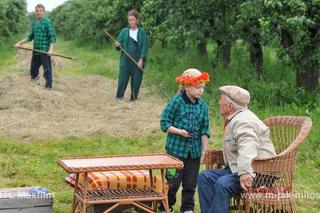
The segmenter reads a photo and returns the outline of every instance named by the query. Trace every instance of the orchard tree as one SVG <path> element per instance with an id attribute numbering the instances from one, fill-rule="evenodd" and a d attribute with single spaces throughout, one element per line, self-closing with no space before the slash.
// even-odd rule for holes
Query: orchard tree
<path id="1" fill-rule="evenodd" d="M 68 38 L 77 38 L 91 40 L 100 43 L 105 41 L 105 36 L 104 29 L 108 30 L 111 34 L 118 34 L 123 27 L 127 26 L 127 18 L 126 16 L 128 11 L 134 9 L 140 10 L 142 6 L 142 0 L 92 0 L 89 4 L 87 0 L 69 0 L 51 12 L 50 16 L 55 24 L 58 32 Z"/>
<path id="2" fill-rule="evenodd" d="M 213 0 L 208 2 L 205 10 L 207 11 L 203 19 L 208 19 L 209 23 L 210 40 L 216 42 L 218 47 L 216 54 L 216 58 L 223 63 L 224 68 L 227 68 L 230 62 L 231 56 L 231 49 L 234 41 L 240 37 L 240 33 L 237 27 L 237 21 L 241 4 L 244 0 Z M 201 13 L 201 8 L 197 8 L 200 13 Z"/>
<path id="3" fill-rule="evenodd" d="M 217 57 L 223 60 L 226 66 L 230 60 L 230 52 L 232 43 L 237 36 L 237 32 L 234 31 L 234 25 L 236 18 L 238 6 L 241 1 L 233 0 L 192 0 L 188 1 L 182 0 L 173 1 L 157 0 L 145 0 L 143 7 L 143 15 L 146 20 L 145 25 L 153 40 L 158 40 L 162 43 L 170 43 L 176 45 L 178 49 L 182 50 L 184 46 L 189 44 L 196 45 L 200 54 L 205 56 L 207 53 L 206 47 L 208 41 L 215 41 L 218 45 Z"/>
<path id="4" fill-rule="evenodd" d="M 85 9 L 83 6 L 82 1 L 69 0 L 62 5 L 61 5 L 56 8 L 50 13 L 50 17 L 55 25 L 56 30 L 59 35 L 63 35 L 66 39 L 69 39 L 83 37 L 83 35 L 80 35 L 79 29 L 83 18 L 82 14 Z"/>
<path id="5" fill-rule="evenodd" d="M 156 0 L 158 1 L 150 0 L 145 0 L 142 11 L 143 11 L 144 26 L 149 33 L 151 43 L 158 40 L 165 46 L 169 44 L 173 45 L 180 51 L 184 50 L 185 46 L 190 42 L 199 39 L 197 38 L 202 36 L 196 33 L 199 27 L 197 23 L 197 19 L 192 12 L 193 8 L 190 7 L 189 1 L 180 0 L 174 1 Z"/>
<path id="6" fill-rule="evenodd" d="M 26 7 L 26 1 L 24 0 L 2 0 L 0 3 L 0 37 L 8 37 L 17 33 L 18 33 L 22 32 L 26 30 L 27 22 L 26 16 L 27 12 Z"/>
<path id="7" fill-rule="evenodd" d="M 240 38 L 244 40 L 248 44 L 250 53 L 250 60 L 252 67 L 256 70 L 258 79 L 263 79 L 264 70 L 263 57 L 263 52 L 262 29 L 259 21 L 262 17 L 263 3 L 262 1 L 244 1 L 240 6 L 240 8 L 237 21 L 235 25 L 239 34 L 240 34 Z"/>
<path id="8" fill-rule="evenodd" d="M 266 30 L 270 30 L 277 33 L 279 43 L 281 44 L 283 52 L 289 57 L 296 69 L 296 82 L 297 86 L 308 91 L 316 91 L 318 87 L 320 67 L 319 65 L 320 61 L 320 0 L 293 0 L 289 1 L 285 0 L 264 0 L 264 17 L 261 21 L 262 25 Z"/>

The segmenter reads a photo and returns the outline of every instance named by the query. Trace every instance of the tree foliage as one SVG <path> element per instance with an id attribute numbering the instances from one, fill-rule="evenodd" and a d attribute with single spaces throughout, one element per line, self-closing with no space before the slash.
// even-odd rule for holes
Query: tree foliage
<path id="1" fill-rule="evenodd" d="M 264 28 L 276 33 L 278 41 L 282 47 L 283 54 L 290 58 L 296 69 L 296 80 L 297 86 L 305 89 L 308 91 L 313 91 L 317 90 L 319 81 L 320 67 L 320 0 L 293 0 L 289 1 L 283 0 L 265 0 L 264 3 L 263 19 L 261 21 Z"/>
<path id="2" fill-rule="evenodd" d="M 26 8 L 26 1 L 24 0 L 4 0 L 0 1 L 0 37 L 8 37 L 13 35 L 17 33 L 23 32 L 26 28 L 27 23 L 26 14 L 27 13 Z"/>
<path id="3" fill-rule="evenodd" d="M 170 43 L 182 45 L 182 46 L 190 44 L 197 44 L 209 40 L 220 41 L 222 42 L 232 40 L 236 37 L 235 32 L 233 29 L 235 20 L 235 12 L 237 9 L 237 5 L 239 1 L 229 0 L 207 0 L 187 1 L 183 0 L 171 1 L 159 0 L 155 1 L 151 0 L 145 0 L 142 10 L 146 28 L 150 33 L 150 37 L 154 40 L 159 40 Z"/>
<path id="4" fill-rule="evenodd" d="M 257 1 L 249 0 L 237 0 L 233 1 L 223 0 L 193 0 L 187 1 L 183 0 L 171 1 L 159 0 L 155 1 L 151 0 L 144 0 L 143 13 L 146 20 L 146 25 L 152 39 L 159 40 L 163 43 L 172 43 L 180 47 L 190 43 L 205 44 L 209 41 L 215 41 L 218 47 L 217 57 L 218 61 L 222 59 L 226 65 L 229 63 L 230 49 L 233 42 L 238 39 L 244 40 L 248 44 L 250 52 L 250 60 L 260 79 L 262 79 L 263 73 L 263 44 L 270 44 L 267 42 L 278 40 L 278 48 L 282 50 L 283 56 L 288 56 L 296 69 L 297 86 L 310 91 L 315 91 L 318 87 L 320 69 L 319 64 L 320 52 L 319 48 L 320 24 L 319 16 L 320 12 L 320 0 L 261 0 Z"/>
<path id="5" fill-rule="evenodd" d="M 127 19 L 126 15 L 129 10 L 134 9 L 140 10 L 142 4 L 142 0 L 138 1 L 130 0 L 92 0 L 89 4 L 87 0 L 70 0 L 68 1 L 51 12 L 50 16 L 53 22 L 55 23 L 58 33 L 63 35 L 67 38 L 81 38 L 98 42 L 102 42 L 105 40 L 104 29 L 108 30 L 111 34 L 117 34 L 123 27 L 127 25 Z"/>
<path id="6" fill-rule="evenodd" d="M 239 39 L 244 40 L 248 47 L 251 63 L 257 72 L 259 79 L 262 79 L 264 70 L 263 51 L 264 45 L 276 44 L 276 48 L 280 50 L 280 56 L 289 58 L 296 69 L 297 86 L 313 92 L 318 89 L 318 85 L 320 70 L 319 71 L 320 0 L 211 0 L 177 0 L 173 1 L 161 0 L 140 0 L 136 1 L 130 0 L 93 0 L 89 3 L 85 0 L 70 0 L 52 12 L 51 16 L 56 25 L 59 32 L 69 38 L 78 37 L 100 42 L 104 40 L 104 34 L 103 29 L 107 29 L 110 33 L 117 34 L 127 23 L 126 14 L 130 9 L 135 8 L 142 11 L 142 23 L 147 32 L 152 43 L 158 41 L 164 46 L 168 45 L 175 46 L 177 50 L 183 51 L 186 46 L 196 46 L 199 53 L 203 55 L 207 54 L 207 43 L 214 42 L 217 46 L 215 54 L 211 55 L 213 61 L 220 61 L 227 69 L 230 59 L 232 45 Z"/>

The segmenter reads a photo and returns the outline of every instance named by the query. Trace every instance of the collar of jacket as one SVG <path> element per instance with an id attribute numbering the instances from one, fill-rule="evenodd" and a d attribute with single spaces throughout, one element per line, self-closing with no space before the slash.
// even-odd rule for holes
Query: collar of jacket
<path id="1" fill-rule="evenodd" d="M 244 107 L 244 108 L 238 110 L 232 113 L 231 115 L 227 116 L 226 121 L 228 123 L 237 115 L 242 112 L 248 109 L 246 108 L 248 107 Z"/>
<path id="2" fill-rule="evenodd" d="M 195 102 L 193 103 L 189 98 L 186 93 L 186 92 L 185 90 L 182 94 L 182 96 L 184 100 L 187 104 L 196 105 L 199 103 L 199 99 L 195 98 Z"/>

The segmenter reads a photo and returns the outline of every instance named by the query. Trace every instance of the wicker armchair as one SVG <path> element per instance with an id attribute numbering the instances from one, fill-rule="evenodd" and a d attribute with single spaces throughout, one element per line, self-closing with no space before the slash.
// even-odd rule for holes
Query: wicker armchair
<path id="1" fill-rule="evenodd" d="M 244 193 L 237 197 L 233 197 L 230 202 L 229 211 L 236 210 L 240 213 L 243 209 L 247 212 L 297 212 L 296 205 L 292 191 L 292 181 L 295 163 L 295 159 L 298 146 L 307 137 L 312 126 L 312 122 L 309 117 L 287 116 L 279 116 L 266 119 L 264 122 L 270 129 L 270 135 L 275 147 L 277 155 L 271 158 L 261 159 L 256 159 L 252 162 L 252 166 L 256 175 L 254 179 L 252 188 L 248 192 Z M 207 152 L 205 160 L 206 168 L 211 169 L 214 167 L 218 168 L 223 165 L 223 157 L 221 151 L 210 150 L 212 151 Z"/>

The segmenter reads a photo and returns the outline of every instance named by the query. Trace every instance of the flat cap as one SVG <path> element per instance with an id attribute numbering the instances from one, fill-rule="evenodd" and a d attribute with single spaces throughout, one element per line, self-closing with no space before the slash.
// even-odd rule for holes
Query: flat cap
<path id="1" fill-rule="evenodd" d="M 240 87 L 231 85 L 226 85 L 219 88 L 219 89 L 221 93 L 227 96 L 233 101 L 238 104 L 242 106 L 247 106 L 250 100 L 250 93 L 246 90 Z"/>

